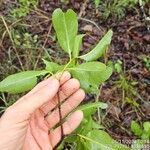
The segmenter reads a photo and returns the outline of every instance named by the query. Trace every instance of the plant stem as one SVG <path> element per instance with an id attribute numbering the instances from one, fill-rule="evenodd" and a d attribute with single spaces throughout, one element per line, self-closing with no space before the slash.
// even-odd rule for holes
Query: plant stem
<path id="1" fill-rule="evenodd" d="M 98 102 L 99 101 L 100 93 L 101 95 L 102 86 L 104 85 L 101 85 L 99 89 L 98 94 L 97 93 L 95 101 Z M 101 119 L 100 112 L 100 108 L 98 108 L 97 111 L 99 124 L 101 124 Z"/>
<path id="2" fill-rule="evenodd" d="M 58 99 L 58 103 L 59 115 L 60 120 L 61 132 L 61 138 L 65 137 L 64 136 L 63 125 L 62 119 L 64 118 L 62 118 L 61 105 L 59 93 L 58 91 L 57 95 Z"/>

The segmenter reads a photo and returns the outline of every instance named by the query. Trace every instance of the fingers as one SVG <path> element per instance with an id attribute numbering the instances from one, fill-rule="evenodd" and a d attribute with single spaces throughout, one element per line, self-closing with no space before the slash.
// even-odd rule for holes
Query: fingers
<path id="1" fill-rule="evenodd" d="M 84 99 L 85 95 L 84 91 L 81 89 L 80 89 L 76 92 L 65 101 L 61 106 L 61 112 L 62 118 L 63 118 L 68 115 L 71 111 L 79 105 L 83 99 Z M 45 118 L 49 125 L 49 129 L 50 128 L 54 127 L 58 122 L 59 124 L 60 119 L 59 110 L 58 108 L 55 110 L 49 115 Z"/>
<path id="2" fill-rule="evenodd" d="M 70 117 L 63 125 L 63 129 L 64 135 L 67 135 L 74 131 L 79 125 L 81 122 L 83 118 L 83 112 L 81 111 L 77 111 L 73 113 Z M 53 148 L 58 144 L 62 137 L 61 136 L 61 127 L 59 127 L 57 128 L 50 133 L 49 138 L 51 142 Z"/>
<path id="3" fill-rule="evenodd" d="M 47 85 L 49 81 L 50 82 L 53 78 L 55 78 L 55 76 L 52 76 L 51 77 L 41 82 L 36 86 L 29 92 L 25 95 L 28 96 L 29 96 L 34 93 L 41 89 L 43 87 Z M 60 74 L 59 72 L 56 76 L 58 76 L 56 78 L 59 80 L 60 84 L 61 85 L 71 78 L 71 74 L 67 71 L 66 70 L 63 74 L 61 73 L 62 76 L 60 78 Z"/>
<path id="4" fill-rule="evenodd" d="M 23 146 L 23 150 L 31 150 L 32 149 L 37 150 L 41 150 L 41 149 L 38 145 L 36 141 L 31 133 L 31 129 L 29 125 L 27 132 L 26 138 Z"/>
<path id="5" fill-rule="evenodd" d="M 21 98 L 18 102 L 14 104 L 10 107 L 8 108 L 7 112 L 15 117 L 15 121 L 20 121 L 26 119 L 28 119 L 33 112 L 38 108 L 42 106 L 42 105 L 50 100 L 55 96 L 58 91 L 59 87 L 59 81 L 57 79 L 53 78 L 52 77 L 50 81 L 48 78 L 45 82 L 47 82 L 46 85 L 41 88 L 41 89 L 34 93 L 29 96 L 25 96 Z"/>
<path id="6" fill-rule="evenodd" d="M 48 137 L 48 131 L 49 129 L 47 125 L 45 123 L 47 122 L 45 122 L 43 114 L 40 112 L 41 111 L 37 109 L 35 113 L 33 113 L 30 120 L 30 125 L 29 123 L 31 130 L 31 132 L 37 144 L 39 145 L 40 149 L 45 150 L 51 150 L 52 148 L 51 149 L 51 144 Z"/>
<path id="7" fill-rule="evenodd" d="M 71 79 L 69 80 L 60 87 L 59 92 L 59 98 L 61 102 L 63 101 L 74 93 L 79 89 L 80 85 L 79 81 L 76 79 Z M 46 114 L 51 110 L 56 107 L 56 106 L 58 103 L 58 95 L 56 95 L 52 100 L 42 106 L 41 110 Z"/>
<path id="8" fill-rule="evenodd" d="M 61 73 L 56 74 L 56 78 L 60 81 L 60 85 L 62 85 L 63 84 L 71 78 L 71 74 L 67 71 L 66 70 L 63 74 Z"/>

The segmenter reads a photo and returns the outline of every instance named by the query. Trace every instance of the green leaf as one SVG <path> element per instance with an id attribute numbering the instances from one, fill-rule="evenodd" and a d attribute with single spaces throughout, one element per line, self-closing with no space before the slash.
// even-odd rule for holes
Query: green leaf
<path id="1" fill-rule="evenodd" d="M 96 93 L 96 89 L 97 90 L 99 85 L 107 79 L 109 78 L 112 72 L 110 68 L 107 68 L 105 64 L 98 62 L 86 62 L 88 63 L 84 63 L 73 68 L 68 68 L 69 72 L 70 71 L 74 78 L 77 78 L 80 82 L 82 88 L 87 92 Z"/>
<path id="2" fill-rule="evenodd" d="M 63 13 L 61 9 L 56 9 L 53 13 L 52 17 L 52 21 L 54 28 L 56 32 L 58 41 L 63 50 L 69 54 L 69 55 L 71 59 L 71 54 L 73 50 L 75 39 L 77 34 L 78 26 L 77 16 L 75 12 L 74 11 L 70 9 L 65 13 Z"/>
<path id="3" fill-rule="evenodd" d="M 141 150 L 145 148 L 146 140 L 141 140 L 137 139 L 139 140 L 135 140 L 132 144 L 131 146 L 132 150 Z"/>
<path id="4" fill-rule="evenodd" d="M 76 150 L 89 150 L 84 139 L 80 139 L 80 137 L 77 142 L 77 145 Z"/>
<path id="5" fill-rule="evenodd" d="M 94 1 L 96 8 L 99 6 L 100 2 L 100 0 L 94 0 Z"/>
<path id="6" fill-rule="evenodd" d="M 72 53 L 73 57 L 73 58 L 77 58 L 79 55 L 80 48 L 82 43 L 82 40 L 85 34 L 81 34 L 76 36 L 74 45 L 73 54 Z"/>
<path id="7" fill-rule="evenodd" d="M 130 150 L 130 148 L 128 148 L 128 147 L 117 142 L 110 137 L 105 131 L 99 130 L 92 130 L 94 131 L 90 131 L 86 136 L 78 135 L 82 138 L 80 139 L 84 139 L 86 140 L 86 144 L 89 150 Z"/>
<path id="8" fill-rule="evenodd" d="M 148 132 L 150 136 L 150 122 L 144 122 L 143 127 L 144 127 L 144 131 Z"/>
<path id="9" fill-rule="evenodd" d="M 150 138 L 148 133 L 144 131 L 141 136 L 141 139 L 146 140 L 150 139 Z"/>
<path id="10" fill-rule="evenodd" d="M 37 77 L 40 76 L 44 75 L 49 72 L 46 71 L 44 70 L 42 71 L 26 71 L 14 74 L 9 76 L 2 81 L 0 83 L 0 91 L 2 92 L 6 92 L 16 94 L 14 93 L 19 93 L 27 91 L 31 89 L 36 85 L 37 81 Z"/>
<path id="11" fill-rule="evenodd" d="M 96 122 L 96 120 L 95 122 L 91 116 L 86 117 L 88 116 L 84 116 L 84 119 L 81 124 L 79 128 L 76 133 L 79 134 L 85 135 L 86 136 L 88 132 L 89 132 L 96 129 L 104 129 L 104 127 Z"/>
<path id="12" fill-rule="evenodd" d="M 96 60 L 102 56 L 104 54 L 111 42 L 112 37 L 113 33 L 112 29 L 111 31 L 110 29 L 105 35 L 99 42 L 93 50 L 92 50 L 88 53 L 79 57 L 79 58 L 83 59 L 87 61 L 91 61 Z"/>
<path id="13" fill-rule="evenodd" d="M 142 138 L 145 139 L 150 139 L 150 122 L 146 121 L 148 122 L 144 122 L 143 126 L 144 130 L 143 135 L 142 133 Z"/>
<path id="14" fill-rule="evenodd" d="M 77 138 L 77 136 L 75 135 L 70 135 L 64 139 L 65 142 L 70 143 L 76 142 Z"/>
<path id="15" fill-rule="evenodd" d="M 94 103 L 90 103 L 82 105 L 77 108 L 78 109 L 83 111 L 85 117 L 90 116 L 95 113 L 95 112 L 97 109 L 98 108 L 105 109 L 109 106 L 105 103 L 100 102 L 96 102 Z"/>
<path id="16" fill-rule="evenodd" d="M 109 76 L 111 76 L 113 71 L 112 67 L 106 66 L 105 72 L 104 70 L 102 73 L 100 84 L 101 83 L 105 81 L 111 77 Z"/>
<path id="17" fill-rule="evenodd" d="M 46 68 L 45 69 L 50 72 L 55 73 L 63 67 L 58 64 L 53 62 L 50 62 L 46 60 L 42 59 L 44 63 L 46 66 Z"/>
<path id="18" fill-rule="evenodd" d="M 138 125 L 140 124 L 135 121 L 132 121 L 131 124 L 131 131 L 137 136 L 141 136 L 141 135 L 143 131 L 140 125 Z"/>

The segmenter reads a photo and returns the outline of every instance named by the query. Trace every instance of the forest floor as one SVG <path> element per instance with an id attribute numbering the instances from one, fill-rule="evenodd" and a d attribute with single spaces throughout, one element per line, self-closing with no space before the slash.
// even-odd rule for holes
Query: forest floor
<path id="1" fill-rule="evenodd" d="M 102 119 L 102 123 L 110 134 L 116 139 L 133 139 L 135 138 L 130 129 L 131 120 L 138 120 L 141 124 L 145 121 L 150 120 L 150 31 L 148 31 L 148 25 L 144 19 L 143 14 L 140 7 L 136 5 L 135 9 L 127 9 L 125 16 L 119 19 L 117 17 L 111 16 L 106 19 L 102 18 L 101 12 L 96 8 L 92 1 L 73 1 L 67 4 L 52 0 L 41 0 L 37 8 L 39 9 L 32 9 L 28 15 L 20 19 L 14 21 L 9 15 L 11 9 L 17 5 L 15 1 L 11 0 L 6 0 L 0 4 L 0 13 L 4 18 L 13 36 L 13 39 L 11 39 L 2 19 L 0 19 L 0 80 L 1 80 L 8 75 L 23 70 L 38 69 L 44 67 L 41 58 L 49 58 L 52 60 L 59 63 L 64 63 L 66 60 L 66 56 L 62 52 L 55 39 L 54 31 L 52 27 L 51 18 L 52 13 L 57 7 L 65 10 L 69 8 L 73 9 L 78 14 L 79 20 L 79 32 L 87 35 L 84 37 L 81 53 L 86 53 L 90 47 L 95 45 L 108 29 L 112 29 L 114 33 L 113 36 L 112 41 L 104 61 L 109 62 L 111 61 L 114 65 L 122 61 L 122 73 L 114 72 L 110 79 L 106 83 L 101 86 L 100 100 L 109 104 L 109 109 Z M 145 9 L 146 13 L 148 12 L 148 8 L 150 8 L 150 4 L 146 4 Z M 13 99 L 17 98 L 6 94 L 7 99 Z M 88 102 L 90 99 L 88 96 L 87 98 Z M 59 57 L 63 58 L 60 61 Z M 2 101 L 0 105 L 3 105 Z"/>

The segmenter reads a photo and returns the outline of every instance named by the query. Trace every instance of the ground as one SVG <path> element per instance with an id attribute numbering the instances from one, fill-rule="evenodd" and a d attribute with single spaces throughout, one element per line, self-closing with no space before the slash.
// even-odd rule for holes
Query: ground
<path id="1" fill-rule="evenodd" d="M 2 20 L 0 20 L 0 80 L 1 80 L 8 75 L 21 70 L 40 69 L 45 65 L 42 62 L 41 58 L 49 58 L 56 62 L 63 63 L 66 61 L 66 57 L 56 42 L 54 31 L 52 27 L 51 18 L 52 12 L 58 7 L 64 10 L 71 8 L 78 14 L 79 20 L 79 33 L 86 33 L 86 34 L 82 48 L 81 53 L 86 53 L 92 45 L 93 47 L 108 29 L 112 29 L 114 33 L 113 36 L 112 41 L 104 61 L 106 62 L 111 61 L 114 65 L 118 59 L 122 61 L 123 70 L 121 74 L 127 83 L 121 84 L 120 74 L 114 72 L 110 79 L 106 83 L 101 86 L 100 96 L 100 100 L 109 104 L 109 108 L 102 119 L 102 123 L 110 134 L 116 139 L 132 139 L 136 138 L 130 130 L 130 125 L 132 120 L 136 120 L 141 123 L 147 120 L 150 120 L 150 66 L 150 31 L 148 31 L 148 24 L 145 20 L 141 8 L 137 5 L 132 9 L 126 9 L 125 16 L 119 19 L 112 15 L 107 18 L 102 17 L 101 8 L 95 8 L 93 1 L 86 0 L 83 2 L 78 0 L 67 3 L 59 2 L 55 0 L 42 0 L 39 2 L 38 9 L 31 9 L 30 14 L 18 20 L 13 20 L 9 15 L 11 10 L 18 4 L 12 0 L 6 0 L 0 4 L 0 12 L 4 18 L 13 36 L 14 41 L 13 42 L 9 36 Z M 147 15 L 150 7 L 150 3 L 147 3 L 144 8 Z M 5 94 L 6 99 L 15 99 L 19 96 L 15 97 Z M 87 96 L 87 100 L 90 101 L 90 96 Z M 26 36 L 22 33 L 28 33 Z M 21 41 L 20 44 L 16 42 Z M 23 43 L 27 43 L 24 46 Z M 1 104 L 3 106 L 2 101 Z"/>

